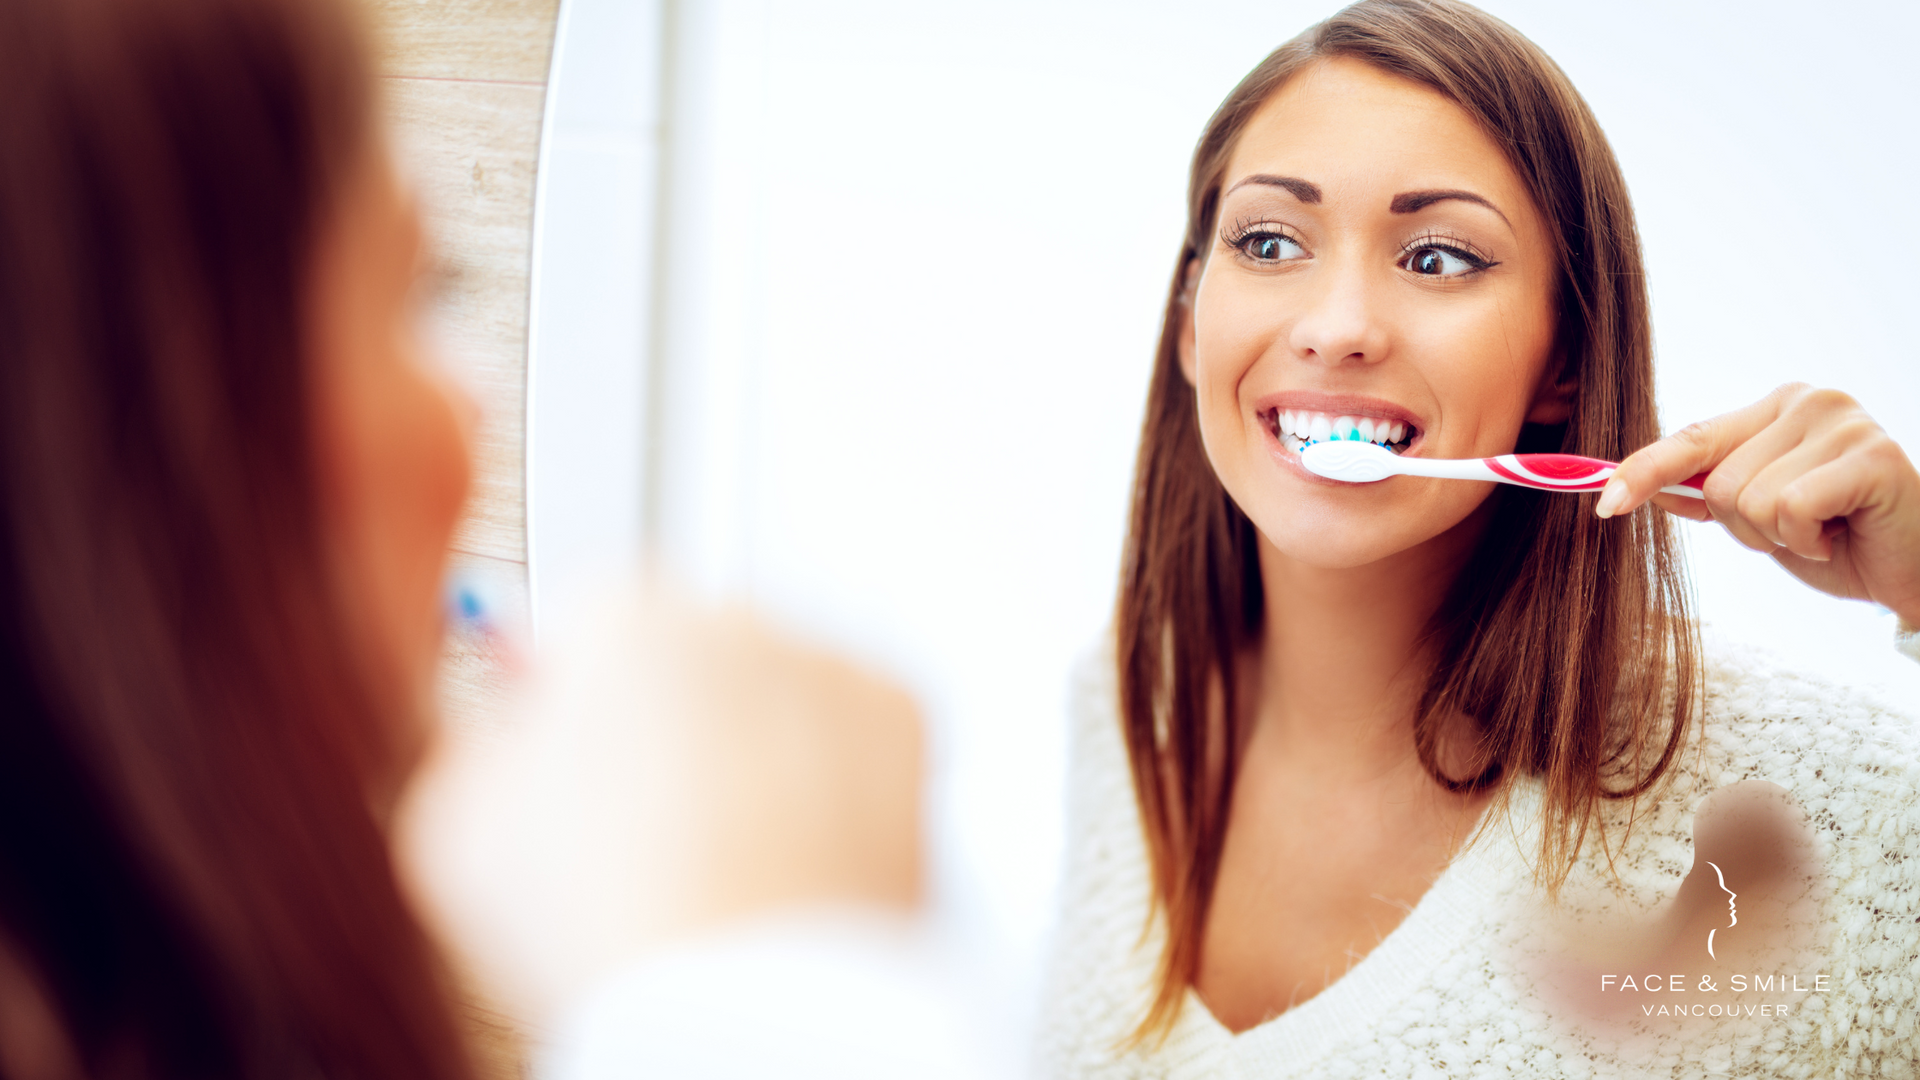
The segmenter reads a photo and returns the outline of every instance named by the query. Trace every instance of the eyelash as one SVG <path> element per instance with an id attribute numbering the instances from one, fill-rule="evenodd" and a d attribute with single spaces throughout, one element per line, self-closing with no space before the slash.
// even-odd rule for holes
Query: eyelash
<path id="1" fill-rule="evenodd" d="M 1480 252 L 1470 243 L 1462 238 L 1442 233 L 1429 233 L 1408 242 L 1401 250 L 1399 262 L 1403 263 L 1416 252 L 1429 249 L 1442 251 L 1456 256 L 1469 264 L 1472 269 L 1467 273 L 1476 274 L 1500 265 L 1499 261 L 1493 260 Z"/>
<path id="2" fill-rule="evenodd" d="M 1412 240 L 1403 246 L 1396 264 L 1404 262 L 1418 251 L 1430 249 L 1439 250 L 1460 258 L 1471 266 L 1470 274 L 1477 274 L 1501 264 L 1483 254 L 1465 239 L 1442 233 L 1428 233 Z M 1274 222 L 1262 220 L 1242 220 L 1235 223 L 1222 238 L 1227 246 L 1247 258 L 1252 259 L 1245 249 L 1248 241 L 1265 236 L 1277 236 L 1304 249 L 1305 245 L 1284 226 Z"/>
<path id="3" fill-rule="evenodd" d="M 1246 250 L 1247 242 L 1258 237 L 1272 236 L 1284 239 L 1304 250 L 1306 245 L 1286 227 L 1276 222 L 1261 220 L 1242 220 L 1236 222 L 1223 237 L 1225 244 L 1244 257 L 1254 259 Z"/>

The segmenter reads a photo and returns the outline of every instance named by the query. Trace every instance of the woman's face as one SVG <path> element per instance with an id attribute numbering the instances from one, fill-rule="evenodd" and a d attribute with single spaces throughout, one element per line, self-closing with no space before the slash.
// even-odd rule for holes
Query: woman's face
<path id="1" fill-rule="evenodd" d="M 1493 485 L 1406 477 L 1365 485 L 1341 484 L 1309 474 L 1297 459 L 1303 436 L 1350 429 L 1403 454 L 1440 458 L 1484 457 L 1513 451 L 1523 422 L 1562 423 L 1571 388 L 1555 384 L 1554 255 L 1548 228 L 1506 156 L 1460 107 L 1438 94 L 1357 61 L 1341 58 L 1318 63 L 1296 75 L 1259 110 L 1244 131 L 1225 172 L 1216 234 L 1194 289 L 1180 360 L 1196 391 L 1205 451 L 1228 492 L 1278 552 L 1314 567 L 1359 567 L 1423 544 L 1461 524 L 1486 498 Z"/>
<path id="2" fill-rule="evenodd" d="M 448 550 L 470 481 L 468 434 L 474 409 L 435 366 L 426 343 L 423 231 L 416 205 L 382 148 L 363 156 L 320 239 L 308 300 L 309 353 L 314 375 L 315 425 L 325 537 L 364 651 L 397 692 L 424 704 L 434 684 L 442 627 L 441 587 Z"/>

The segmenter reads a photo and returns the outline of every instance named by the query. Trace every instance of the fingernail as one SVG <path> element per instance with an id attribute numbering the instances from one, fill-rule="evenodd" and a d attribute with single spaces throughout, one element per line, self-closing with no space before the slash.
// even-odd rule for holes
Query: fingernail
<path id="1" fill-rule="evenodd" d="M 1595 506 L 1596 515 L 1601 519 L 1609 518 L 1619 511 L 1629 495 L 1624 483 L 1616 479 L 1610 479 L 1604 488 Z"/>

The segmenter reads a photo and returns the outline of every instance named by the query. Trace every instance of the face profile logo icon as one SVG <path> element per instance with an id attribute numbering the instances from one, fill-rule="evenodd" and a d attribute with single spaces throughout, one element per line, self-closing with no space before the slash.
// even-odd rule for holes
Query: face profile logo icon
<path id="1" fill-rule="evenodd" d="M 1719 885 L 1729 898 L 1729 905 L 1730 921 L 1727 928 L 1731 928 L 1737 924 L 1737 908 L 1735 902 L 1737 894 L 1726 887 L 1722 870 L 1714 863 L 1708 860 L 1708 865 L 1714 869 Z M 1714 955 L 1714 936 L 1718 928 L 1714 928 L 1709 931 L 1707 946 L 1710 958 L 1718 959 Z"/>

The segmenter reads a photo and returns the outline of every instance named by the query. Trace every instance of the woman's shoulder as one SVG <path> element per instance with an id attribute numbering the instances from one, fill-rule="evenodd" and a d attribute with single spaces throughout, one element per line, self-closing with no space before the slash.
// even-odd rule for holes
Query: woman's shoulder
<path id="1" fill-rule="evenodd" d="M 1797 804 L 1825 870 L 1827 945 L 1838 980 L 1852 999 L 1888 1015 L 1910 1012 L 1920 991 L 1909 975 L 1920 952 L 1920 770 L 1920 723 L 1910 706 L 1873 689 L 1848 686 L 1802 671 L 1764 651 L 1719 643 L 1706 656 L 1705 721 L 1698 755 L 1701 787 L 1717 790 L 1745 780 L 1766 780 L 1785 788 Z M 1854 1030 L 1850 1014 L 1836 1013 L 1831 1019 L 1837 1031 Z"/>
<path id="2" fill-rule="evenodd" d="M 1703 721 L 1698 744 L 1681 768 L 1680 787 L 1691 789 L 1693 806 L 1710 793 L 1744 781 L 1763 780 L 1785 789 L 1800 807 L 1825 850 L 1829 870 L 1843 892 L 1851 886 L 1873 892 L 1895 887 L 1904 892 L 1920 891 L 1920 864 L 1909 856 L 1920 844 L 1920 725 L 1910 708 L 1871 688 L 1854 687 L 1799 669 L 1764 650 L 1723 642 L 1710 642 L 1704 665 Z"/>
<path id="3" fill-rule="evenodd" d="M 1149 901 L 1146 845 L 1135 796 L 1117 694 L 1118 676 L 1110 636 L 1083 654 L 1072 674 L 1066 789 L 1066 890 L 1083 890 L 1089 900 L 1130 924 L 1127 934 L 1137 935 Z"/>
<path id="4" fill-rule="evenodd" d="M 1077 737 L 1082 736 L 1079 728 L 1090 723 L 1104 723 L 1117 718 L 1117 688 L 1118 678 L 1116 645 L 1111 629 L 1085 647 L 1076 658 L 1071 670 L 1070 680 L 1071 698 Z"/>
<path id="5" fill-rule="evenodd" d="M 1845 795 L 1860 800 L 1920 795 L 1920 723 L 1911 704 L 1895 701 L 1877 690 L 1846 685 L 1797 667 L 1764 650 L 1710 637 L 1704 657 L 1703 716 L 1696 770 L 1709 789 L 1746 779 L 1765 779 L 1805 795 Z"/>
<path id="6" fill-rule="evenodd" d="M 1920 899 L 1920 862 L 1909 853 L 1920 849 L 1920 721 L 1898 702 L 1871 689 L 1844 685 L 1763 650 L 1709 636 L 1705 641 L 1698 694 L 1701 721 L 1648 797 L 1607 801 L 1595 809 L 1604 832 L 1620 845 L 1585 850 L 1574 877 L 1624 886 L 1641 904 L 1672 896 L 1695 862 L 1696 819 L 1716 793 L 1758 780 L 1782 788 L 1804 818 L 1831 887 L 1871 907 L 1871 897 L 1890 889 Z"/>
<path id="7" fill-rule="evenodd" d="M 1077 795 L 1112 797 L 1116 785 L 1125 786 L 1131 798 L 1131 781 L 1119 704 L 1117 659 L 1110 631 L 1082 652 L 1073 667 L 1070 680 L 1070 720 L 1068 752 L 1070 790 Z"/>
<path id="8" fill-rule="evenodd" d="M 1071 682 L 1071 722 L 1066 800 L 1067 842 L 1057 912 L 1049 947 L 1047 984 L 1037 1038 L 1038 1071 L 1044 1075 L 1084 1075 L 1113 1067 L 1115 1048 L 1144 1013 L 1159 937 L 1149 926 L 1151 899 L 1149 863 L 1135 799 L 1118 705 L 1116 659 L 1110 634 L 1088 649 L 1075 666 Z"/>
<path id="9" fill-rule="evenodd" d="M 1855 962 L 1855 977 L 1909 967 L 1920 953 L 1920 795 L 1920 723 L 1910 709 L 1871 689 L 1851 687 L 1796 669 L 1763 651 L 1722 644 L 1711 650 L 1706 663 L 1705 721 L 1696 766 L 1698 787 L 1707 793 L 1747 780 L 1765 780 L 1784 788 L 1800 808 L 1825 868 L 1834 911 L 1832 949 Z M 1909 1007 L 1915 990 L 1876 984 L 1873 994 L 1890 994 Z"/>

